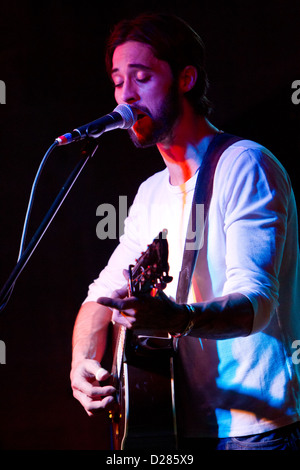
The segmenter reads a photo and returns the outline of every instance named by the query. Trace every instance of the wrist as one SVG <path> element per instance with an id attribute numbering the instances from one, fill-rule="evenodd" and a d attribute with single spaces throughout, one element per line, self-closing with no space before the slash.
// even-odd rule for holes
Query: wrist
<path id="1" fill-rule="evenodd" d="M 196 317 L 196 313 L 195 309 L 192 305 L 186 304 L 183 305 L 183 306 L 187 314 L 187 318 L 185 324 L 185 325 L 181 331 L 182 332 L 172 333 L 168 333 L 174 338 L 178 338 L 186 336 L 188 336 L 191 332 L 195 324 Z"/>

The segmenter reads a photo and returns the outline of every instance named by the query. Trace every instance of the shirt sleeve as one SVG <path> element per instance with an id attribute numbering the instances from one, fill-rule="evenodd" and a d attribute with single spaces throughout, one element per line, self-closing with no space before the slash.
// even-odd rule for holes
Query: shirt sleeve
<path id="1" fill-rule="evenodd" d="M 223 195 L 224 227 L 226 239 L 226 280 L 223 294 L 239 292 L 247 296 L 252 303 L 255 315 L 252 333 L 262 330 L 269 323 L 270 319 L 278 304 L 279 281 L 278 281 L 286 235 L 288 214 L 288 209 L 291 190 L 289 179 L 285 171 L 275 157 L 257 149 L 249 149 L 243 151 L 232 163 L 227 175 Z"/>

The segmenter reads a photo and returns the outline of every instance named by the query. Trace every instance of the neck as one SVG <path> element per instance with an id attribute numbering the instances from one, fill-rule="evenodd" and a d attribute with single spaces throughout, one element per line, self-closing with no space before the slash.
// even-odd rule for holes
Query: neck
<path id="1" fill-rule="evenodd" d="M 170 177 L 170 183 L 173 185 L 182 185 L 194 175 L 201 164 L 204 155 L 207 149 L 209 144 L 214 136 L 218 131 L 205 117 L 196 115 L 191 112 L 189 116 L 184 116 L 180 119 L 175 128 L 171 140 L 159 143 L 157 146 L 162 156 L 169 171 Z"/>

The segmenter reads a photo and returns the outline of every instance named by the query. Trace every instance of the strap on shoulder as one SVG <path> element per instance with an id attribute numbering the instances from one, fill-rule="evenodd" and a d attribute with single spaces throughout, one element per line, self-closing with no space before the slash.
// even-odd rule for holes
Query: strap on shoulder
<path id="1" fill-rule="evenodd" d="M 176 298 L 177 303 L 186 303 L 190 288 L 192 278 L 203 236 L 207 218 L 212 192 L 214 175 L 216 167 L 220 157 L 227 148 L 234 143 L 243 138 L 222 132 L 218 132 L 214 137 L 207 149 L 200 167 L 196 183 L 185 243 L 181 270 L 179 276 Z M 197 207 L 201 204 L 204 211 L 204 222 L 203 227 L 197 226 Z"/>

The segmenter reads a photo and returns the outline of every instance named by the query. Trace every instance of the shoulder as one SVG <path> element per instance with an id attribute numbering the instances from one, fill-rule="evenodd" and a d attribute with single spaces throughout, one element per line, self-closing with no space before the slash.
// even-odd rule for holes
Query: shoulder
<path id="1" fill-rule="evenodd" d="M 233 164 L 241 165 L 246 164 L 247 161 L 251 161 L 254 163 L 264 165 L 269 165 L 274 167 L 278 167 L 285 175 L 286 171 L 283 166 L 280 162 L 274 155 L 271 151 L 262 145 L 252 140 L 243 139 L 236 142 L 227 148 L 223 153 L 220 159 L 220 166 L 228 167 Z"/>
<path id="2" fill-rule="evenodd" d="M 252 140 L 243 139 L 233 144 L 224 151 L 219 161 L 216 171 L 216 175 L 217 179 L 222 179 L 226 178 L 226 181 L 236 181 L 242 178 L 251 178 L 260 176 L 260 177 L 276 184 L 281 184 L 284 182 L 287 187 L 290 187 L 290 179 L 287 172 L 284 167 L 271 151 L 262 145 Z"/>

